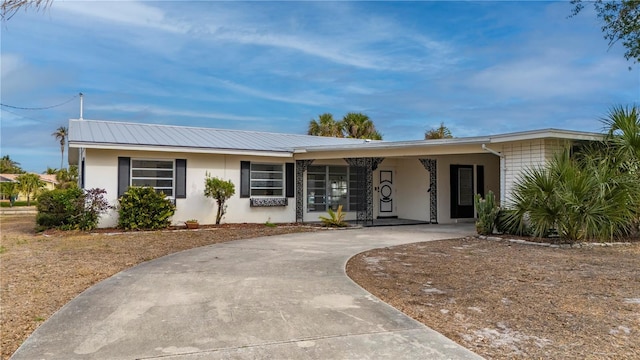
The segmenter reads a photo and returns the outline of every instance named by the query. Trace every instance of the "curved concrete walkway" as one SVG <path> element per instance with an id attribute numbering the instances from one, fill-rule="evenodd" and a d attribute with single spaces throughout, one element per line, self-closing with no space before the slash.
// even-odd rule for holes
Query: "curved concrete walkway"
<path id="1" fill-rule="evenodd" d="M 351 281 L 344 273 L 345 262 L 352 256 L 364 250 L 413 242 L 459 237 L 473 233 L 472 226 L 423 225 L 296 234 L 230 242 L 179 252 L 126 270 L 92 287 L 70 302 L 35 331 L 14 355 L 13 359 L 240 359 L 475 359 L 480 357 L 382 302 Z"/>

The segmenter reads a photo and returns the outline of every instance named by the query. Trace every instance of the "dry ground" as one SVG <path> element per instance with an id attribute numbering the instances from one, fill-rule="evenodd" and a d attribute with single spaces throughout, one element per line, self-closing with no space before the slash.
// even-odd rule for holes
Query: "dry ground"
<path id="1" fill-rule="evenodd" d="M 480 355 L 490 359 L 640 359 L 640 243 L 602 247 L 592 247 L 561 249 L 471 238 L 412 244 L 369 251 L 352 258 L 347 265 L 348 274 L 359 284 L 386 302 Z"/>
<path id="2" fill-rule="evenodd" d="M 296 226 L 284 226 L 270 227 L 260 224 L 242 224 L 207 228 L 194 231 L 134 232 L 112 235 L 105 233 L 91 234 L 79 232 L 52 232 L 48 234 L 34 234 L 35 215 L 0 216 L 0 321 L 1 357 L 6 360 L 32 332 L 40 324 L 66 303 L 92 285 L 122 270 L 143 262 L 171 253 L 200 246 L 239 239 L 296 232 L 313 231 L 319 228 Z"/>
<path id="3" fill-rule="evenodd" d="M 349 275 L 365 288 L 399 309 L 483 356 L 494 359 L 528 358 L 623 359 L 640 358 L 640 244 L 574 249 L 557 249 L 477 239 L 459 239 L 415 244 L 375 250 L 358 255 L 349 262 L 347 268 Z M 126 233 L 117 235 L 55 232 L 45 235 L 33 233 L 34 216 L 10 217 L 0 217 L 0 333 L 2 358 L 7 359 L 35 328 L 68 301 L 93 284 L 135 264 L 184 249 L 243 238 L 313 230 L 305 227 L 272 227 L 244 224 L 193 231 Z"/>

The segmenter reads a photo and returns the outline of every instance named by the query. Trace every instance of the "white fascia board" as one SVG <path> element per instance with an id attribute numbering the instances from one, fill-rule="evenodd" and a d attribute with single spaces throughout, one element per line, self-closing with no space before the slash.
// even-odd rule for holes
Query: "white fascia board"
<path id="1" fill-rule="evenodd" d="M 386 141 L 378 143 L 369 143 L 338 146 L 333 145 L 329 146 L 306 147 L 293 149 L 295 154 L 306 153 L 324 152 L 347 151 L 389 150 L 402 149 L 414 149 L 447 146 L 472 145 L 485 143 L 490 141 L 490 137 L 474 137 L 472 138 L 459 138 L 449 139 L 429 140 L 407 141 L 402 141 L 396 142 Z"/>
<path id="2" fill-rule="evenodd" d="M 541 130 L 538 130 L 496 135 L 490 137 L 490 143 L 497 143 L 532 140 L 539 139 L 548 139 L 552 138 L 556 139 L 579 140 L 599 141 L 604 139 L 604 135 L 599 133 L 586 132 L 552 129 L 545 129 Z"/>
<path id="3" fill-rule="evenodd" d="M 276 151 L 239 150 L 231 149 L 194 148 L 166 146 L 133 145 L 111 144 L 98 144 L 94 143 L 70 142 L 68 147 L 72 148 L 99 149 L 112 150 L 151 151 L 181 153 L 200 153 L 209 154 L 232 155 L 271 157 L 293 158 L 293 152 L 284 151 L 280 152 Z"/>

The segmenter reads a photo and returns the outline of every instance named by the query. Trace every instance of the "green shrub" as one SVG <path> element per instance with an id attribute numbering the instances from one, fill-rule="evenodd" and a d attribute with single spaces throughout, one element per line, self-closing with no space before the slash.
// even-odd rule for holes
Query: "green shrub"
<path id="1" fill-rule="evenodd" d="M 84 208 L 84 204 L 83 191 L 77 187 L 73 189 L 57 189 L 41 193 L 38 198 L 36 222 L 39 226 L 46 228 L 58 228 L 73 225 L 81 215 Z"/>
<path id="2" fill-rule="evenodd" d="M 570 156 L 569 150 L 559 153 L 543 167 L 532 168 L 525 171 L 514 188 L 512 204 L 500 219 L 501 226 L 507 233 L 518 234 L 528 232 L 537 237 L 546 237 L 557 234 L 560 238 L 571 242 L 589 240 L 609 241 L 627 235 L 633 231 L 633 224 L 638 215 L 640 187 L 638 177 L 624 168 L 620 159 L 603 147 L 603 149 L 585 149 L 583 153 Z"/>
<path id="3" fill-rule="evenodd" d="M 118 213 L 119 211 L 118 227 L 127 230 L 152 230 L 165 228 L 169 226 L 171 217 L 175 211 L 175 206 L 163 193 L 157 193 L 152 187 L 130 187 L 128 190 L 119 200 Z"/>
<path id="4" fill-rule="evenodd" d="M 492 234 L 497 220 L 500 208 L 496 204 L 494 195 L 492 191 L 489 191 L 484 200 L 478 193 L 475 197 L 475 205 L 478 216 L 476 223 L 477 232 L 481 235 L 488 235 Z"/>
<path id="5" fill-rule="evenodd" d="M 71 229 L 90 230 L 96 227 L 99 219 L 99 215 L 108 209 L 108 203 L 104 198 L 105 190 L 101 189 L 92 189 L 85 191 L 78 188 L 70 188 L 66 189 L 57 189 L 41 193 L 38 198 L 36 222 L 39 227 L 43 229 L 55 228 L 64 229 Z"/>
<path id="6" fill-rule="evenodd" d="M 336 227 L 346 227 L 347 223 L 344 220 L 346 214 L 342 211 L 343 207 L 342 205 L 339 205 L 337 211 L 334 212 L 330 207 L 327 211 L 329 217 L 321 216 L 319 217 L 322 222 L 325 226 Z"/>
<path id="7" fill-rule="evenodd" d="M 527 220 L 526 211 L 523 212 L 514 208 L 504 209 L 506 208 L 500 208 L 496 221 L 496 229 L 498 233 L 521 236 L 526 236 L 530 235 L 529 224 L 528 226 Z"/>

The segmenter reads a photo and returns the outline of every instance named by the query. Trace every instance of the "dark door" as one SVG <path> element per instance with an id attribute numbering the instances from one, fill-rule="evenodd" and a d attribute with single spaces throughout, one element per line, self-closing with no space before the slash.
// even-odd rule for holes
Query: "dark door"
<path id="1" fill-rule="evenodd" d="M 474 173 L 472 165 L 451 165 L 450 168 L 451 218 L 474 218 Z"/>

